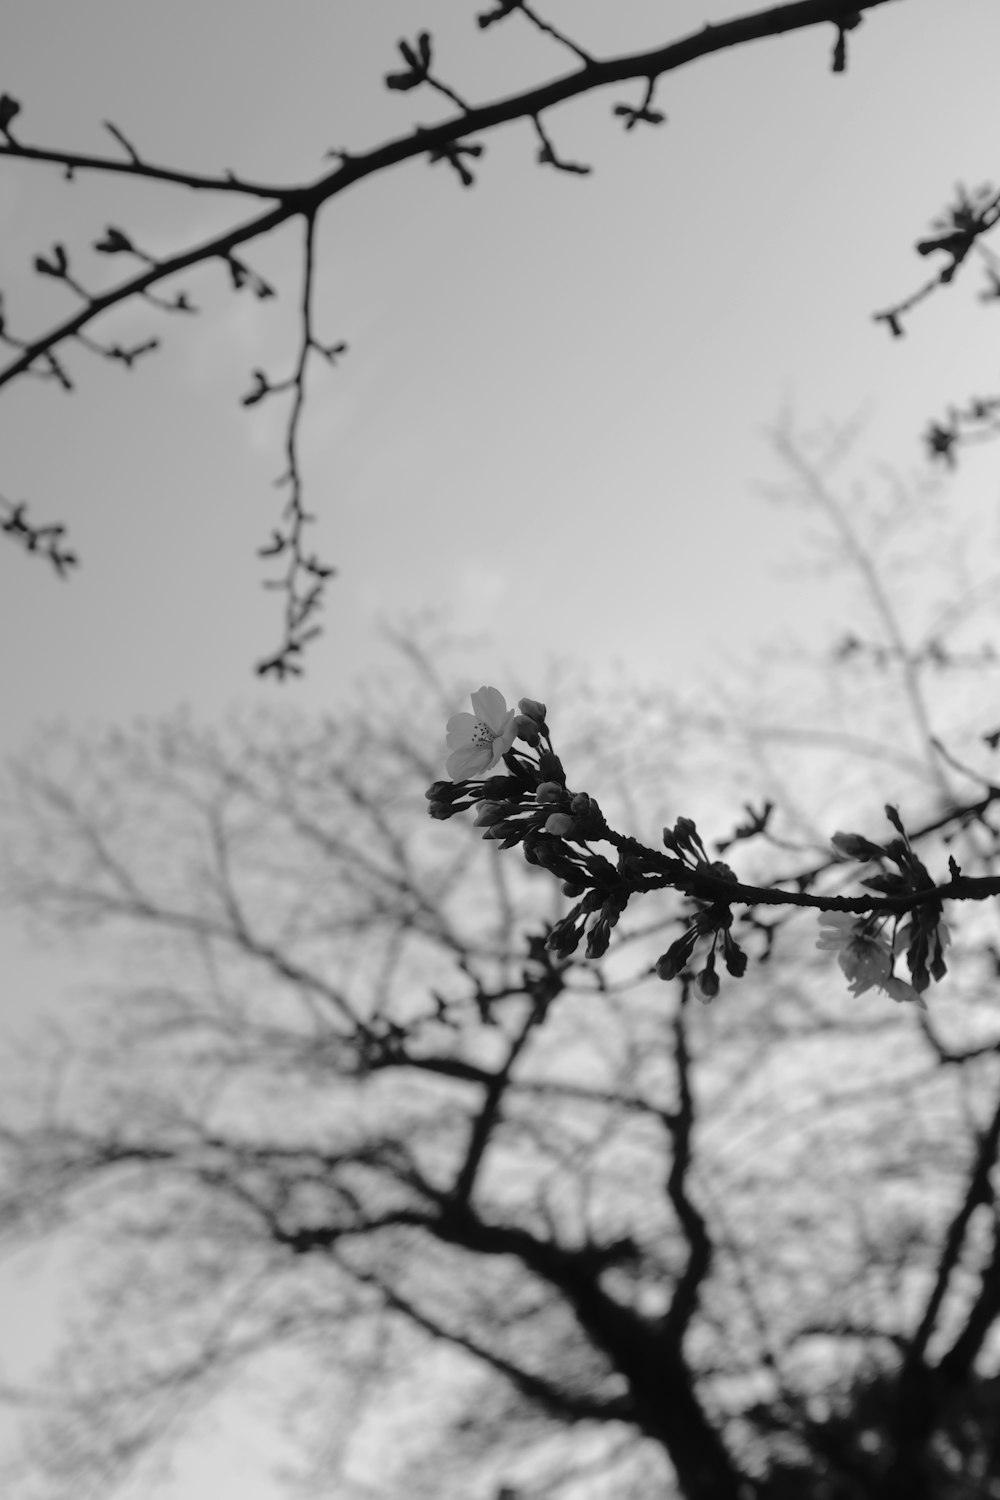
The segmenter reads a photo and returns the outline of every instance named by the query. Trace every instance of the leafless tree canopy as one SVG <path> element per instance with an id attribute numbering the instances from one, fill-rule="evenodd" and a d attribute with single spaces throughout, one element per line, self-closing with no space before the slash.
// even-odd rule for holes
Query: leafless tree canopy
<path id="1" fill-rule="evenodd" d="M 86 1270 L 79 1323 L 28 1426 L 24 1493 L 50 1500 L 111 1493 L 235 1389 L 284 1413 L 317 1492 L 350 1495 L 788 1497 L 977 1497 L 1000 1493 L 997 1402 L 1000 1235 L 992 1184 L 1000 1134 L 995 934 L 982 904 L 958 913 L 947 984 L 934 988 L 929 1010 L 848 993 L 837 967 L 816 952 L 813 913 L 751 905 L 737 929 L 753 963 L 710 1007 L 702 1003 L 691 964 L 667 984 L 654 975 L 655 955 L 690 917 L 690 901 L 655 893 L 622 920 L 607 954 L 587 960 L 550 942 L 572 898 L 463 820 L 428 821 L 420 788 L 440 769 L 434 748 L 457 697 L 426 675 L 321 723 L 258 714 L 212 731 L 180 717 L 89 743 L 53 737 L 20 765 L 20 812 L 6 811 L 5 890 L 44 932 L 113 945 L 119 979 L 48 1059 L 3 1112 L 1 1222 L 12 1244 L 62 1238 Z M 728 788 L 716 768 L 740 763 L 780 803 L 764 825 L 717 840 L 759 889 L 793 869 L 833 891 L 846 868 L 822 856 L 832 765 L 853 796 L 872 777 L 906 778 L 910 812 L 941 824 L 941 779 L 959 775 L 920 721 L 959 723 L 953 691 L 970 666 L 956 619 L 910 636 L 891 612 L 835 654 L 835 712 L 824 719 L 798 695 L 796 724 L 782 724 L 763 697 L 748 719 L 621 690 L 578 719 L 564 752 L 616 821 L 630 823 L 631 805 Z M 970 872 L 992 879 L 998 848 L 989 808 L 955 803 L 950 844 Z M 809 756 L 827 755 L 810 810 L 806 784 L 783 769 L 807 739 Z M 878 576 L 877 552 L 853 558 L 867 589 Z M 779 786 L 796 785 L 800 802 L 781 807 Z"/>

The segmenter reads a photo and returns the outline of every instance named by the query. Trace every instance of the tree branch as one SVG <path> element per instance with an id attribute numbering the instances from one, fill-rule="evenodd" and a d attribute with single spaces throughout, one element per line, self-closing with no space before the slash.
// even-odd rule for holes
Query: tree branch
<path id="1" fill-rule="evenodd" d="M 273 206 L 219 234 L 157 261 L 143 255 L 143 269 L 98 296 L 81 292 L 82 306 L 39 336 L 4 339 L 16 352 L 0 370 L 0 388 L 28 373 L 44 373 L 69 390 L 73 385 L 57 353 L 68 340 L 80 340 L 88 326 L 103 314 L 135 298 L 151 298 L 152 289 L 178 273 L 216 259 L 228 263 L 236 287 L 249 283 L 262 297 L 274 291 L 235 260 L 234 251 L 300 216 L 304 219 L 303 330 L 286 441 L 287 469 L 281 481 L 290 490 L 281 525 L 264 555 L 284 554 L 288 569 L 273 585 L 285 594 L 282 644 L 258 663 L 257 672 L 283 678 L 300 673 L 302 648 L 319 633 L 314 617 L 333 569 L 302 548 L 303 527 L 312 519 L 303 508 L 299 434 L 305 395 L 305 365 L 311 349 L 332 355 L 314 340 L 310 327 L 315 226 L 319 212 L 329 201 L 362 181 L 414 157 L 450 161 L 467 187 L 473 179 L 462 157 L 483 152 L 467 138 L 522 118 L 532 122 L 541 142 L 539 161 L 576 174 L 588 169 L 559 157 L 540 120 L 545 110 L 617 83 L 640 79 L 646 94 L 638 108 L 618 105 L 613 112 L 625 116 L 627 130 L 639 119 L 659 119 L 648 107 L 657 78 L 714 53 L 821 24 L 836 26 L 840 47 L 845 28 L 856 24 L 861 14 L 891 0 L 794 0 L 710 26 L 672 43 L 615 58 L 596 59 L 525 6 L 501 7 L 492 20 L 518 7 L 532 24 L 571 50 L 581 64 L 574 71 L 536 87 L 484 105 L 472 106 L 430 74 L 430 36 L 422 33 L 418 52 L 401 43 L 411 71 L 389 77 L 390 87 L 408 89 L 426 83 L 455 102 L 459 112 L 448 121 L 415 129 L 363 154 L 335 153 L 339 165 L 305 186 L 262 184 L 227 174 L 213 176 L 148 164 L 116 125 L 107 127 L 124 149 L 124 160 L 20 144 L 11 126 L 21 106 L 7 95 L 0 96 L 0 157 L 63 166 L 69 177 L 77 170 L 130 176 L 202 192 L 235 194 L 273 200 Z M 136 350 L 96 350 L 130 364 L 149 343 Z M 47 273 L 68 281 L 63 249 L 61 259 Z M 248 404 L 271 390 L 265 380 L 251 392 Z M 170 309 L 191 310 L 182 293 Z M 117 249 L 132 249 L 125 235 Z"/>

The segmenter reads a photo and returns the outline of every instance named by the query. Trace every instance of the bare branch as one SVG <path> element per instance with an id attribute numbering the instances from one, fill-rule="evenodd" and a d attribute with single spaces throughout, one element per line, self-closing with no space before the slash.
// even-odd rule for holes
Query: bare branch
<path id="1" fill-rule="evenodd" d="M 485 149 L 469 138 L 518 119 L 531 120 L 540 142 L 538 161 L 564 172 L 582 175 L 590 169 L 560 156 L 541 121 L 545 112 L 573 98 L 632 79 L 643 80 L 647 90 L 640 107 L 617 106 L 630 130 L 638 120 L 655 122 L 663 117 L 650 107 L 657 78 L 715 52 L 818 25 L 834 24 L 840 37 L 865 12 L 890 0 L 864 0 L 847 10 L 842 0 L 797 0 L 704 28 L 678 41 L 626 56 L 598 60 L 520 0 L 479 16 L 483 27 L 520 9 L 528 22 L 575 55 L 579 68 L 538 87 L 483 105 L 471 105 L 431 72 L 432 46 L 429 33 L 420 33 L 415 44 L 399 42 L 406 70 L 387 77 L 390 88 L 406 91 L 425 84 L 457 106 L 456 116 L 434 126 L 422 126 L 363 154 L 334 153 L 338 165 L 306 185 L 259 184 L 229 173 L 213 176 L 149 164 L 117 124 L 104 124 L 121 148 L 125 159 L 24 145 L 11 131 L 21 105 L 5 94 L 0 102 L 0 157 L 62 166 L 69 178 L 78 170 L 122 175 L 209 192 L 269 199 L 270 207 L 216 235 L 156 260 L 137 251 L 143 268 L 101 294 L 89 294 L 60 261 L 38 260 L 40 271 L 68 282 L 82 304 L 70 315 L 43 332 L 22 338 L 0 333 L 5 343 L 16 351 L 0 371 L 0 388 L 28 373 L 56 380 L 66 391 L 73 388 L 59 351 L 70 340 L 80 341 L 91 323 L 117 306 L 141 297 L 169 311 L 191 311 L 185 292 L 166 302 L 154 296 L 154 288 L 181 272 L 219 259 L 228 266 L 236 288 L 248 285 L 261 297 L 274 292 L 236 257 L 235 251 L 300 217 L 304 220 L 303 329 L 286 444 L 288 467 L 280 482 L 290 490 L 281 522 L 263 555 L 285 555 L 287 567 L 276 585 L 284 597 L 283 635 L 278 650 L 258 663 L 258 673 L 283 678 L 300 674 L 303 648 L 320 633 L 315 619 L 334 568 L 304 549 L 303 528 L 313 519 L 303 506 L 299 435 L 305 392 L 305 364 L 311 348 L 330 356 L 343 345 L 323 347 L 314 340 L 309 323 L 314 273 L 314 241 L 319 210 L 350 187 L 416 156 L 449 163 L 465 187 L 475 180 L 467 162 Z M 86 347 L 129 368 L 157 343 L 149 338 L 130 348 L 89 342 Z M 128 235 L 118 229 L 96 247 L 104 253 L 126 253 L 133 249 Z M 249 405 L 285 385 L 270 386 L 263 377 L 243 400 Z"/>

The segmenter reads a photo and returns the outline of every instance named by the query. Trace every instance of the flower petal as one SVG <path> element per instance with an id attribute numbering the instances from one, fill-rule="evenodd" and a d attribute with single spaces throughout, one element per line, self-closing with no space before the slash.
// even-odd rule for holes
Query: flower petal
<path id="1" fill-rule="evenodd" d="M 914 1003 L 920 1008 L 926 1011 L 927 1007 L 922 997 L 911 984 L 895 976 L 889 976 L 878 986 L 896 1001 L 901 1003 L 906 1002 Z"/>
<path id="2" fill-rule="evenodd" d="M 508 711 L 504 696 L 496 688 L 485 685 L 471 695 L 473 710 L 476 717 L 484 721 L 496 735 L 501 733 L 507 722 Z"/>
<path id="3" fill-rule="evenodd" d="M 466 744 L 456 748 L 446 761 L 446 772 L 452 779 L 457 781 L 481 775 L 493 764 L 492 755 L 493 743 L 485 745 L 481 744 Z"/>
<path id="4" fill-rule="evenodd" d="M 831 911 L 820 912 L 818 919 L 820 926 L 830 928 L 830 932 L 822 934 L 823 938 L 829 938 L 835 934 L 839 935 L 845 940 L 852 935 L 858 918 L 849 912 Z"/>
<path id="5" fill-rule="evenodd" d="M 494 753 L 494 764 L 510 749 L 517 735 L 514 712 L 512 709 L 508 717 L 509 721 L 506 725 L 497 735 L 493 743 Z"/>
<path id="6" fill-rule="evenodd" d="M 448 746 L 453 749 L 457 748 L 470 742 L 477 721 L 473 714 L 466 712 L 461 712 L 448 719 L 446 729 Z"/>

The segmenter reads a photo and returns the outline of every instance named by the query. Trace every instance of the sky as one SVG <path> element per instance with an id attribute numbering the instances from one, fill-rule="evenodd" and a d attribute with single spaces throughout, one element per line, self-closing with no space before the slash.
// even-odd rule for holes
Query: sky
<path id="1" fill-rule="evenodd" d="M 280 378 L 294 350 L 297 254 L 290 233 L 251 249 L 250 262 L 281 281 L 275 302 L 232 296 L 221 267 L 179 281 L 206 311 L 193 320 L 135 313 L 108 325 L 109 337 L 161 336 L 165 347 L 130 374 L 74 354 L 75 395 L 27 380 L 2 394 L 0 491 L 66 523 L 83 565 L 65 584 L 9 544 L 0 549 L 0 627 L 8 641 L 0 744 L 13 749 L 53 715 L 96 724 L 188 702 L 208 712 L 238 696 L 326 707 L 380 655 L 380 627 L 433 607 L 483 642 L 470 673 L 526 692 L 552 656 L 615 664 L 671 683 L 711 668 L 720 651 L 766 637 L 814 611 L 813 589 L 774 577 L 791 523 L 756 492 L 780 471 L 766 434 L 784 412 L 805 427 L 866 417 L 857 463 L 920 464 L 919 429 L 951 401 L 997 381 L 993 323 L 976 302 L 972 277 L 918 311 L 906 340 L 891 340 L 870 313 L 916 287 L 927 269 L 911 248 L 958 181 L 989 178 L 995 110 L 991 72 L 1000 14 L 988 0 L 951 6 L 901 0 L 875 11 L 851 38 L 848 73 L 830 73 L 831 28 L 821 28 L 703 60 L 662 82 L 666 126 L 623 132 L 610 107 L 638 90 L 614 89 L 553 113 L 548 124 L 562 153 L 594 165 L 586 178 L 537 167 L 530 127 L 512 124 L 490 137 L 476 187 L 464 192 L 448 168 L 415 160 L 332 201 L 321 221 L 320 332 L 351 347 L 336 371 L 316 367 L 305 438 L 307 497 L 320 514 L 314 545 L 339 568 L 304 684 L 255 683 L 252 664 L 278 644 L 277 599 L 260 588 L 265 567 L 255 555 L 276 517 L 282 410 L 238 405 L 256 365 Z M 106 118 L 156 160 L 300 181 L 318 170 L 329 147 L 364 148 L 448 113 L 443 101 L 385 90 L 397 38 L 423 23 L 435 34 L 441 74 L 475 100 L 505 93 L 567 67 L 560 49 L 515 19 L 482 32 L 473 5 L 380 3 L 265 3 L 40 5 L 12 0 L 0 21 L 5 88 L 22 102 L 21 138 L 107 150 Z M 11 330 L 34 331 L 65 310 L 68 293 L 29 274 L 32 256 L 60 238 L 92 282 L 119 267 L 86 249 L 113 222 L 158 253 L 196 241 L 234 209 L 189 192 L 87 178 L 67 187 L 55 170 L 5 162 L 0 173 L 0 276 Z M 728 14 L 722 5 L 634 3 L 608 8 L 579 1 L 551 12 L 597 52 L 631 50 Z"/>
<path id="2" fill-rule="evenodd" d="M 108 321 L 108 337 L 161 337 L 164 346 L 129 374 L 73 352 L 74 395 L 31 380 L 0 392 L 0 492 L 66 524 L 83 564 L 67 583 L 0 537 L 1 753 L 15 752 L 56 718 L 85 731 L 187 704 L 210 716 L 241 700 L 333 711 L 385 658 L 384 631 L 435 610 L 469 646 L 460 656 L 473 684 L 493 681 L 512 698 L 534 690 L 555 657 L 687 688 L 772 639 L 830 634 L 846 607 L 834 583 L 794 569 L 796 518 L 760 494 L 781 472 L 767 433 L 785 415 L 803 428 L 864 418 L 853 461 L 862 479 L 883 467 L 920 472 L 919 430 L 955 400 L 997 387 L 995 312 L 977 304 L 975 273 L 916 311 L 905 339 L 891 340 L 870 314 L 915 289 L 928 271 L 912 247 L 955 188 L 994 178 L 1000 10 L 992 0 L 894 0 L 850 35 L 847 74 L 831 74 L 832 27 L 818 28 L 705 59 L 661 81 L 665 126 L 624 132 L 610 109 L 641 94 L 629 84 L 555 110 L 545 121 L 563 156 L 593 164 L 587 177 L 539 167 L 531 128 L 513 123 L 485 139 L 474 188 L 464 191 L 446 165 L 413 160 L 334 199 L 320 219 L 319 335 L 351 346 L 334 371 L 315 366 L 303 449 L 315 547 L 339 568 L 303 682 L 256 681 L 252 665 L 278 644 L 278 610 L 257 555 L 277 515 L 283 415 L 277 403 L 241 408 L 255 366 L 280 379 L 294 354 L 297 252 L 287 230 L 246 253 L 282 290 L 269 303 L 231 294 L 221 266 L 180 279 L 203 315 L 168 320 L 145 308 Z M 517 17 L 482 32 L 466 0 L 211 0 L 7 1 L 0 12 L 0 87 L 21 101 L 21 140 L 94 152 L 115 149 L 101 121 L 112 120 L 147 157 L 163 163 L 297 182 L 321 172 L 327 149 L 361 150 L 448 115 L 443 99 L 384 89 L 399 37 L 432 31 L 441 75 L 471 100 L 485 101 L 570 69 L 571 60 Z M 181 248 L 228 222 L 235 205 L 188 192 L 87 176 L 67 185 L 55 169 L 0 160 L 0 280 L 9 329 L 28 337 L 66 312 L 65 290 L 31 275 L 31 259 L 59 239 L 93 286 L 117 268 L 87 249 L 111 223 L 157 255 Z M 543 12 L 600 56 L 661 43 L 737 12 L 733 0 L 550 1 Z M 15 934 L 3 935 L 6 1008 L 29 1008 L 50 980 Z M 982 457 L 954 482 L 954 502 L 995 530 L 996 474 Z"/>

